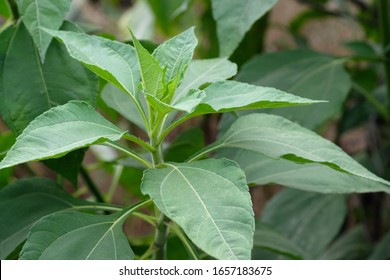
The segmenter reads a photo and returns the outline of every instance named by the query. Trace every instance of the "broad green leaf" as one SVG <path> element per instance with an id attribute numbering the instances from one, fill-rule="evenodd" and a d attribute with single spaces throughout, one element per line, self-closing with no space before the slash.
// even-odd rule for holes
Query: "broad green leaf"
<path id="1" fill-rule="evenodd" d="M 158 62 L 138 41 L 132 33 L 133 41 L 137 56 L 138 57 L 139 67 L 141 74 L 142 84 L 144 92 L 153 96 L 160 100 L 164 97 L 165 93 L 164 72 Z"/>
<path id="2" fill-rule="evenodd" d="M 178 87 L 175 99 L 178 99 L 187 93 L 191 89 L 196 89 L 205 84 L 225 80 L 233 76 L 237 73 L 237 66 L 226 58 L 213 58 L 215 59 L 194 60 L 189 63 L 187 70 L 184 75 L 183 80 L 179 87 Z"/>
<path id="3" fill-rule="evenodd" d="M 179 225 L 193 242 L 201 249 L 213 257 L 220 259 L 250 259 L 253 239 L 254 222 L 250 196 L 243 171 L 234 162 L 224 159 L 217 160 L 212 159 L 188 163 L 164 163 L 164 167 L 156 169 L 149 169 L 145 171 L 141 189 L 143 193 L 148 194 L 163 213 Z"/>
<path id="4" fill-rule="evenodd" d="M 311 259 L 323 252 L 326 247 L 333 239 L 339 231 L 345 218 L 346 212 L 346 202 L 344 197 L 340 195 L 318 194 L 310 192 L 304 192 L 292 189 L 285 189 L 274 196 L 266 205 L 261 217 L 261 221 L 271 225 L 282 234 L 301 248 L 308 254 L 303 257 Z"/>
<path id="5" fill-rule="evenodd" d="M 71 211 L 55 213 L 44 217 L 34 224 L 21 253 L 20 259 L 25 260 L 111 260 L 130 260 L 134 258 L 134 254 L 124 233 L 122 228 L 130 210 L 125 210 L 121 212 L 109 215 L 94 215 Z"/>
<path id="6" fill-rule="evenodd" d="M 265 112 L 283 116 L 308 128 L 313 129 L 317 128 L 330 118 L 335 116 L 342 109 L 342 105 L 351 87 L 351 81 L 349 75 L 343 66 L 344 60 L 338 59 L 308 50 L 290 50 L 257 56 L 252 59 L 242 67 L 236 78 L 240 81 L 261 86 L 275 87 L 279 89 L 305 98 L 330 101 L 329 102 L 306 107 L 272 109 Z"/>
<path id="7" fill-rule="evenodd" d="M 60 28 L 69 9 L 72 0 L 58 0 L 54 2 L 51 0 L 17 0 L 18 9 L 24 24 L 32 37 L 36 47 L 38 48 L 40 57 L 43 64 L 45 59 L 45 55 L 53 36 L 43 31 L 42 28 L 48 28 L 56 30 Z"/>
<path id="8" fill-rule="evenodd" d="M 197 111 L 203 111 L 208 113 L 217 112 L 224 112 L 233 111 L 239 109 L 266 108 L 271 108 L 280 107 L 302 105 L 323 102 L 299 97 L 281 91 L 274 88 L 261 87 L 234 81 L 221 81 L 212 84 L 205 89 L 206 96 L 202 101 Z"/>
<path id="9" fill-rule="evenodd" d="M 135 50 L 131 45 L 126 44 L 96 36 L 71 32 L 59 31 L 44 29 L 50 34 L 61 40 L 65 45 L 70 55 L 85 65 L 89 69 L 104 79 L 112 83 L 131 95 L 132 97 L 136 96 L 138 89 L 137 87 L 140 80 L 140 75 L 138 67 L 138 62 Z"/>
<path id="10" fill-rule="evenodd" d="M 253 23 L 261 17 L 267 12 L 276 4 L 277 0 L 264 0 L 260 1 L 256 0 L 247 0 L 243 1 L 231 0 L 226 0 L 222 1 L 218 0 L 212 0 L 212 12 L 217 25 L 217 32 L 220 51 L 220 56 L 230 56 L 244 37 L 245 33 L 249 30 Z"/>
<path id="11" fill-rule="evenodd" d="M 382 191 L 390 193 L 390 188 L 380 183 L 342 172 L 336 171 L 321 164 L 316 163 L 310 164 L 298 164 L 288 160 L 282 159 L 273 159 L 260 154 L 245 150 L 239 149 L 225 149 L 217 152 L 218 157 L 228 158 L 237 162 L 241 168 L 245 171 L 248 183 L 257 185 L 278 184 L 298 189 L 309 191 L 324 193 L 352 193 L 375 192 Z"/>
<path id="12" fill-rule="evenodd" d="M 119 140 L 124 133 L 111 123 L 104 118 L 92 107 L 86 103 L 78 101 L 72 101 L 64 105 L 55 107 L 41 115 L 32 122 L 30 124 L 17 139 L 16 143 L 9 151 L 4 159 L 0 164 L 0 169 L 26 162 L 59 157 L 64 155 L 71 151 L 110 140 L 115 141 Z"/>
<path id="13" fill-rule="evenodd" d="M 88 202 L 76 199 L 64 191 L 51 180 L 43 178 L 31 178 L 27 179 L 22 179 L 6 187 L 0 191 L 0 224 L 2 225 L 0 229 L 0 260 L 8 256 L 21 242 L 25 240 L 32 224 L 44 216 L 64 209 L 68 209 L 78 205 L 88 205 Z"/>
<path id="14" fill-rule="evenodd" d="M 349 231 L 334 242 L 318 259 L 333 260 L 353 260 L 366 259 L 372 250 L 372 246 L 367 232 L 363 226 L 359 225 Z"/>
<path id="15" fill-rule="evenodd" d="M 101 99 L 105 102 L 107 106 L 115 110 L 119 113 L 124 117 L 135 124 L 142 129 L 145 130 L 145 126 L 142 117 L 135 104 L 133 99 L 121 89 L 112 85 L 113 84 L 107 84 L 104 88 L 101 93 Z"/>
<path id="16" fill-rule="evenodd" d="M 79 63 L 68 56 L 64 47 L 57 42 L 53 42 L 47 51 L 44 65 L 40 62 L 37 51 L 29 34 L 23 24 L 19 24 L 11 39 L 6 52 L 2 72 L 3 74 L 1 84 L 3 88 L 1 109 L 5 122 L 16 134 L 20 134 L 27 125 L 40 114 L 55 106 L 64 104 L 71 100 L 83 100 L 95 106 L 98 87 L 97 78 Z M 64 23 L 63 29 L 74 29 L 75 27 L 69 23 Z"/>
<path id="17" fill-rule="evenodd" d="M 390 230 L 382 239 L 379 243 L 375 245 L 374 251 L 372 253 L 369 257 L 369 259 L 374 260 L 390 260 Z"/>
<path id="18" fill-rule="evenodd" d="M 165 83 L 167 84 L 174 79 L 177 75 L 182 76 L 180 72 L 184 72 L 191 60 L 196 46 L 197 42 L 194 31 L 194 26 L 184 32 L 168 40 L 162 44 L 154 51 L 153 55 L 161 66 L 164 68 L 166 67 L 165 79 Z"/>
<path id="19" fill-rule="evenodd" d="M 198 127 L 196 127 L 191 129 L 180 134 L 170 145 L 166 152 L 164 158 L 166 161 L 183 162 L 188 159 L 191 155 L 195 153 L 204 147 L 204 136 L 202 130 Z"/>
<path id="20" fill-rule="evenodd" d="M 254 252 L 258 249 L 266 250 L 278 254 L 285 256 L 292 259 L 303 259 L 303 254 L 301 249 L 292 242 L 271 227 L 265 224 L 258 222 L 256 225 L 256 229 L 254 235 Z"/>
<path id="21" fill-rule="evenodd" d="M 220 139 L 205 149 L 202 153 L 223 148 L 237 148 L 261 154 L 276 159 L 281 158 L 303 164 L 314 163 L 319 163 L 339 171 L 355 175 L 359 177 L 381 183 L 390 186 L 389 182 L 373 174 L 354 160 L 337 146 L 331 142 L 321 137 L 313 132 L 279 116 L 264 114 L 250 114 L 239 118 Z"/>

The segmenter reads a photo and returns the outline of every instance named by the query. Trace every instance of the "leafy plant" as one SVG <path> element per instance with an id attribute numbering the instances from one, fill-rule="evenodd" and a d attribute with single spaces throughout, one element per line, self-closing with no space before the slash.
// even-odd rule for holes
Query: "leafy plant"
<path id="1" fill-rule="evenodd" d="M 22 259 L 166 259 L 177 242 L 187 251 L 187 259 L 249 259 L 257 254 L 278 254 L 295 259 L 325 257 L 337 253 L 337 244 L 325 251 L 340 229 L 346 212 L 345 198 L 340 193 L 390 191 L 390 183 L 367 170 L 334 144 L 311 131 L 289 120 L 275 108 L 302 106 L 326 109 L 326 114 L 308 121 L 308 127 L 315 128 L 335 112 L 315 96 L 300 97 L 271 87 L 230 80 L 236 73 L 237 66 L 225 57 L 208 59 L 192 60 L 198 42 L 192 27 L 161 44 L 151 53 L 132 35 L 133 45 L 84 33 L 71 23 L 63 20 L 71 1 L 62 1 L 60 6 L 36 0 L 17 1 L 22 20 L 0 33 L 0 100 L 0 112 L 5 122 L 19 136 L 0 164 L 0 170 L 35 161 L 42 161 L 59 174 L 57 182 L 41 178 L 24 179 L 8 185 L 0 191 L 0 223 L 13 225 L 0 230 L 1 259 L 16 255 Z M 117 184 L 124 165 L 132 178 L 137 176 L 137 170 L 144 173 L 137 187 L 141 201 L 121 205 L 106 203 L 81 163 L 86 148 L 101 144 L 111 152 L 119 152 L 106 164 L 121 167 L 115 170 L 113 184 Z M 222 55 L 230 56 L 252 24 L 274 5 L 276 1 L 269 1 L 258 10 L 252 10 L 251 21 L 242 23 L 233 41 L 223 44 L 231 26 L 218 2 L 212 1 Z M 204 115 L 229 112 L 224 118 L 218 140 L 204 147 L 201 132 L 192 129 L 180 135 L 172 143 L 166 138 L 186 121 Z M 291 190 L 282 191 L 269 204 L 260 222 L 256 225 L 248 186 L 271 182 L 309 191 L 340 194 L 322 195 Z M 97 75 L 104 86 L 100 97 L 107 105 L 121 114 L 145 133 L 141 137 L 112 123 L 95 110 L 98 88 Z M 144 220 L 154 228 L 154 238 L 140 245 L 122 230 L 129 217 Z M 77 176 L 80 171 L 97 201 L 84 200 L 70 195 L 61 186 L 62 176 L 77 185 Z M 339 72 L 338 79 L 347 80 L 343 68 L 329 57 L 310 53 L 314 68 Z M 322 233 L 320 225 L 328 223 L 330 228 L 319 242 L 313 232 Z M 44 13 L 48 18 L 41 22 L 33 18 L 43 13 L 38 3 L 54 13 Z M 310 217 L 306 212 L 314 209 L 323 214 L 320 219 Z M 15 70 L 26 66 L 33 73 L 22 75 Z M 236 79 L 245 80 L 249 75 L 243 69 Z M 303 56 L 298 53 L 285 56 L 293 61 Z M 344 94 L 349 84 L 333 88 Z M 300 218 L 307 220 L 305 229 L 299 227 Z M 281 116 L 253 111 L 266 109 Z M 294 209 L 283 207 L 291 201 L 295 201 Z M 294 121 L 306 121 L 298 113 Z M 300 65 L 304 69 L 309 62 L 302 60 Z M 295 222 L 288 214 L 298 214 Z M 252 73 L 250 64 L 243 68 Z M 303 93 L 307 87 L 302 85 Z"/>

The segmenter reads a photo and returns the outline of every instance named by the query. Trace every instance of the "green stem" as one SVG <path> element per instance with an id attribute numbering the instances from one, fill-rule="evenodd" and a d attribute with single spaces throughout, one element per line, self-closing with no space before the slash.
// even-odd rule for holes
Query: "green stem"
<path id="1" fill-rule="evenodd" d="M 114 173 L 112 181 L 106 196 L 107 201 L 110 202 L 112 199 L 116 191 L 119 184 L 119 181 L 122 174 L 123 169 L 123 165 L 116 165 L 114 169 Z"/>
<path id="2" fill-rule="evenodd" d="M 187 251 L 191 257 L 195 260 L 199 260 L 199 257 L 194 248 L 188 239 L 182 231 L 177 225 L 178 224 L 168 224 L 168 226 L 173 233 L 180 239 L 185 247 L 186 247 Z"/>
<path id="3" fill-rule="evenodd" d="M 75 211 L 82 210 L 99 210 L 110 211 L 114 211 L 119 212 L 117 211 L 121 211 L 124 209 L 121 207 L 116 206 L 96 205 L 86 205 L 84 206 L 76 206 L 70 209 L 71 210 L 77 210 Z"/>
<path id="4" fill-rule="evenodd" d="M 103 197 L 98 188 L 86 170 L 85 167 L 81 166 L 80 169 L 81 174 L 88 188 L 95 197 L 98 202 L 102 202 L 103 203 L 105 202 Z"/>
<path id="5" fill-rule="evenodd" d="M 144 159 L 126 148 L 120 145 L 113 142 L 105 142 L 104 145 L 112 147 L 118 150 L 123 152 L 130 157 L 138 161 L 144 165 L 148 168 L 152 168 L 153 166 L 150 162 Z"/>
<path id="6" fill-rule="evenodd" d="M 162 213 L 160 213 L 159 220 L 158 218 L 156 229 L 154 244 L 155 251 L 153 255 L 153 259 L 158 260 L 165 260 L 166 258 L 166 245 L 169 232 L 168 231 L 167 222 L 170 220 Z"/>
<path id="7" fill-rule="evenodd" d="M 378 6 L 379 12 L 381 35 L 383 50 L 385 59 L 384 63 L 385 73 L 385 81 L 387 89 L 388 99 L 388 112 L 390 115 L 390 0 L 379 0 Z"/>
<path id="8" fill-rule="evenodd" d="M 375 98 L 372 94 L 362 87 L 356 83 L 353 83 L 352 86 L 353 89 L 357 92 L 364 96 L 368 102 L 372 104 L 382 116 L 384 119 L 388 121 L 389 119 L 389 114 L 387 111 L 386 107 Z"/>
<path id="9" fill-rule="evenodd" d="M 132 142 L 137 144 L 145 149 L 150 152 L 153 152 L 154 150 L 154 148 L 150 145 L 141 139 L 135 136 L 128 133 L 125 133 L 123 137 L 128 140 Z"/>

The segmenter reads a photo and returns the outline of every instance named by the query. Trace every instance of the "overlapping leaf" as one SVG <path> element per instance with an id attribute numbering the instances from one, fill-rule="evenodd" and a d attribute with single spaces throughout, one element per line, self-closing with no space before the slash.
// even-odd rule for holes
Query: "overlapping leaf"
<path id="1" fill-rule="evenodd" d="M 252 114 L 240 117 L 220 139 L 205 149 L 209 151 L 222 148 L 238 148 L 253 152 L 262 154 L 275 159 L 282 158 L 299 163 L 319 163 L 339 171 L 355 175 L 359 177 L 381 183 L 386 185 L 390 185 L 387 181 L 373 174 L 354 160 L 334 144 L 311 131 L 281 117 L 267 114 Z"/>
<path id="2" fill-rule="evenodd" d="M 219 259 L 249 259 L 253 240 L 254 223 L 251 202 L 243 171 L 233 162 L 225 159 L 218 160 L 211 159 L 202 161 L 187 163 L 166 163 L 163 168 L 145 170 L 141 191 L 148 194 L 163 213 L 177 223 L 194 243 L 207 253 Z"/>
<path id="3" fill-rule="evenodd" d="M 16 143 L 10 150 L 0 164 L 0 169 L 26 162 L 59 157 L 69 152 L 92 144 L 101 143 L 109 140 L 114 141 L 119 140 L 124 133 L 111 123 L 98 114 L 93 107 L 83 102 L 76 101 L 72 101 L 64 105 L 55 107 L 41 115 L 32 122 L 30 124 L 17 139 Z"/>
<path id="4" fill-rule="evenodd" d="M 77 200 L 62 190 L 52 180 L 41 178 L 30 178 L 20 180 L 6 187 L 0 191 L 0 223 L 3 225 L 0 230 L 0 259 L 6 258 L 19 244 L 25 240 L 32 225 L 42 217 L 60 210 L 72 208 L 78 205 L 88 205 L 88 201 Z"/>
<path id="5" fill-rule="evenodd" d="M 18 6 L 20 14 L 24 23 L 32 37 L 36 46 L 37 46 L 42 63 L 44 62 L 46 53 L 53 36 L 43 31 L 42 28 L 48 28 L 56 30 L 60 28 L 69 9 L 72 0 L 58 0 L 54 2 L 50 0 L 17 0 L 16 2 Z"/>
<path id="6" fill-rule="evenodd" d="M 122 229 L 123 224 L 127 216 L 127 211 L 123 211 L 112 215 L 94 215 L 77 212 L 60 212 L 49 215 L 41 219 L 33 226 L 21 253 L 20 259 L 25 260 L 95 260 L 128 260 L 133 259 L 134 254 Z"/>
<path id="7" fill-rule="evenodd" d="M 261 221 L 271 225 L 286 237 L 303 249 L 308 254 L 303 257 L 312 259 L 322 252 L 337 234 L 345 218 L 346 212 L 346 205 L 345 198 L 340 195 L 329 195 L 306 192 L 290 189 L 285 189 L 273 197 L 267 204 L 262 214 Z"/>

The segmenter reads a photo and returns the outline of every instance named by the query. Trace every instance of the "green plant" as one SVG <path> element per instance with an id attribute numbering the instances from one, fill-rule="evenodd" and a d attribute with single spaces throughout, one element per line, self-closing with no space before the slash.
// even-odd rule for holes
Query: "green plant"
<path id="1" fill-rule="evenodd" d="M 0 223 L 10 225 L 0 230 L 0 258 L 19 256 L 24 259 L 167 259 L 170 245 L 177 246 L 177 238 L 187 252 L 186 258 L 250 259 L 253 246 L 294 258 L 312 258 L 323 252 L 340 227 L 345 211 L 344 197 L 336 195 L 302 194 L 294 189 L 283 192 L 271 202 L 256 230 L 248 185 L 276 182 L 307 191 L 338 193 L 389 191 L 390 183 L 368 171 L 335 145 L 311 131 L 280 116 L 262 113 L 240 115 L 240 110 L 267 109 L 304 105 L 308 107 L 327 106 L 323 102 L 286 93 L 277 89 L 228 80 L 236 74 L 236 65 L 225 58 L 192 60 L 197 41 L 193 27 L 159 45 L 152 54 L 132 35 L 134 46 L 83 33 L 71 23 L 62 21 L 70 1 L 60 1 L 65 5 L 40 25 L 33 18 L 42 13 L 32 1 L 16 1 L 23 19 L 0 34 L 0 66 L 2 83 L 0 87 L 0 112 L 5 122 L 19 136 L 0 164 L 0 170 L 33 161 L 42 161 L 59 174 L 57 182 L 42 178 L 22 179 L 0 190 Z M 86 147 L 101 144 L 121 153 L 107 165 L 129 168 L 144 171 L 139 188 L 144 200 L 122 206 L 106 202 L 81 163 Z M 327 216 L 320 222 L 331 223 L 330 230 L 319 243 L 316 238 L 307 243 L 308 256 L 292 233 L 291 241 L 266 224 L 275 217 L 280 221 L 279 231 L 283 230 L 283 218 L 288 219 L 288 208 L 280 217 L 272 209 L 281 209 L 284 203 L 295 199 L 297 212 L 305 214 L 303 208 L 309 201 L 312 209 L 326 205 L 339 217 L 329 221 Z M 205 148 L 198 139 L 203 137 L 193 130 L 180 134 L 172 144 L 165 140 L 168 135 L 187 120 L 203 115 L 227 112 L 219 138 Z M 95 110 L 99 81 L 91 72 L 109 83 L 100 94 L 102 100 L 144 131 L 146 137 L 139 137 L 113 124 Z M 123 232 L 122 227 L 129 217 L 140 218 L 154 227 L 155 234 L 145 247 L 139 246 Z M 75 184 L 79 170 L 97 201 L 83 200 L 70 195 L 61 188 L 63 176 Z M 258 10 L 249 9 L 254 14 L 251 21 L 243 23 L 238 35 L 222 48 L 223 55 L 231 55 L 253 22 L 271 8 L 276 1 L 269 1 L 268 7 Z M 326 65 L 339 72 L 342 80 L 344 72 L 338 61 L 313 53 L 307 57 Z M 315 127 L 335 111 L 329 110 L 318 118 L 300 117 Z M 226 26 L 219 30 L 219 39 L 231 31 L 228 21 L 216 18 L 217 23 Z M 312 224 L 318 229 L 318 224 L 311 220 L 304 232 L 310 234 Z M 242 69 L 237 79 L 249 78 Z M 289 177 L 272 175 L 288 171 Z M 215 14 L 220 7 L 213 0 Z M 309 62 L 302 61 L 302 72 Z M 292 60 L 300 53 L 286 56 Z M 269 65 L 266 71 L 273 72 Z"/>

